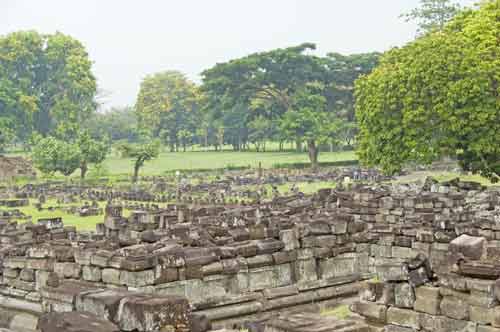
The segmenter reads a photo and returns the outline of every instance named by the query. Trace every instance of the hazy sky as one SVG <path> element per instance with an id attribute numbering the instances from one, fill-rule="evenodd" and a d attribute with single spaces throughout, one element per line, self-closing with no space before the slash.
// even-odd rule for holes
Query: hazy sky
<path id="1" fill-rule="evenodd" d="M 141 79 L 146 75 L 158 71 L 174 69 L 184 72 L 192 79 L 198 81 L 200 72 L 216 64 L 254 52 L 295 45 L 305 42 L 317 42 L 319 55 L 330 52 L 351 53 L 381 51 L 404 44 L 415 36 L 416 26 L 399 18 L 400 14 L 417 6 L 419 0 L 185 0 L 0 0 L 0 35 L 17 30 L 33 29 L 47 33 L 59 31 L 79 39 L 86 47 L 94 64 L 93 68 L 100 88 L 107 92 L 106 106 L 132 105 L 135 101 Z M 462 0 L 462 4 L 470 5 L 474 1 Z"/>

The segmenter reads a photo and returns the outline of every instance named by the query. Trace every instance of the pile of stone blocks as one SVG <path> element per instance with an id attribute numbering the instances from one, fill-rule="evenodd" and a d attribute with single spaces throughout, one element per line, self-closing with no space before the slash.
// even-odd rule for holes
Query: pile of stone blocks
<path id="1" fill-rule="evenodd" d="M 259 204 L 243 206 L 204 206 L 172 203 L 163 210 L 136 211 L 129 217 L 123 217 L 123 206 L 110 204 L 106 207 L 104 220 L 93 233 L 77 232 L 73 227 L 65 227 L 60 219 L 43 220 L 36 224 L 19 224 L 8 222 L 0 224 L 0 301 L 20 303 L 38 312 L 63 312 L 81 310 L 95 314 L 90 308 L 76 306 L 81 293 L 111 291 L 147 294 L 151 297 L 176 295 L 187 298 L 192 310 L 214 322 L 276 311 L 313 302 L 352 296 L 359 291 L 359 282 L 376 276 L 382 285 L 391 285 L 379 295 L 363 301 L 376 321 L 385 322 L 390 308 L 413 311 L 418 300 L 417 290 L 423 287 L 440 287 L 435 276 L 457 275 L 461 278 L 495 280 L 499 277 L 500 268 L 495 261 L 500 257 L 499 192 L 458 183 L 453 186 L 435 186 L 429 190 L 383 186 L 357 186 L 347 189 L 324 189 L 311 196 L 294 195 Z M 390 301 L 390 288 L 394 286 L 394 305 L 376 301 Z M 120 320 L 110 320 L 121 329 Z"/>
<path id="2" fill-rule="evenodd" d="M 423 273 L 419 273 L 419 282 L 415 283 L 411 276 L 411 270 L 397 280 L 392 279 L 384 281 L 377 280 L 366 282 L 364 289 L 360 293 L 360 301 L 351 306 L 353 311 L 365 317 L 367 322 L 384 325 L 384 331 L 404 332 L 417 331 L 453 331 L 500 332 L 500 275 L 495 263 L 487 258 L 486 238 L 463 235 L 450 242 L 448 255 L 436 274 L 430 273 L 426 266 L 426 275 L 422 277 Z M 407 263 L 411 267 L 411 261 Z"/>

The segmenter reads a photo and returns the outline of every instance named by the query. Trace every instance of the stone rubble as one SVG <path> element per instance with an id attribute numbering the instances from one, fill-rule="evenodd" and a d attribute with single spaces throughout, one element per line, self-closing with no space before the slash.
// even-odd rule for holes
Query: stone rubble
<path id="1" fill-rule="evenodd" d="M 85 315 L 98 324 L 105 318 L 111 330 L 142 331 L 203 332 L 235 319 L 250 320 L 255 316 L 279 312 L 287 308 L 319 302 L 351 297 L 361 292 L 361 301 L 352 306 L 352 310 L 367 318 L 368 323 L 386 324 L 385 331 L 453 331 L 448 328 L 479 332 L 496 332 L 495 309 L 497 303 L 495 283 L 500 275 L 500 222 L 500 190 L 487 190 L 474 183 L 456 181 L 444 184 L 431 183 L 426 186 L 353 185 L 349 188 L 323 189 L 311 196 L 299 194 L 244 205 L 170 204 L 163 208 L 136 210 L 128 217 L 123 217 L 123 206 L 112 202 L 105 207 L 103 223 L 97 224 L 95 232 L 78 232 L 57 218 L 21 223 L 0 219 L 0 308 L 41 316 L 39 330 L 52 331 L 53 325 L 45 324 L 47 315 L 61 324 L 71 324 L 73 315 Z M 299 316 L 277 317 L 260 324 L 268 331 L 330 331 L 335 325 L 339 331 L 368 332 L 367 324 Z M 9 328 L 20 313 L 0 323 L 0 327 Z"/>

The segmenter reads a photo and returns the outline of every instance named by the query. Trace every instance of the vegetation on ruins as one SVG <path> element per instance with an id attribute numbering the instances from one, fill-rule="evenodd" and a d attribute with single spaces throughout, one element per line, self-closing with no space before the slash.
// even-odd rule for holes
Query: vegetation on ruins
<path id="1" fill-rule="evenodd" d="M 356 85 L 357 117 L 360 128 L 358 153 L 361 160 L 371 166 L 380 166 L 388 172 L 397 172 L 408 161 L 428 163 L 444 155 L 456 156 L 465 170 L 476 172 L 494 181 L 500 180 L 500 84 L 500 44 L 498 40 L 500 33 L 500 3 L 496 1 L 487 1 L 477 10 L 464 11 L 448 24 L 443 31 L 428 34 L 402 48 L 389 51 L 382 57 L 380 65 L 369 75 L 359 80 Z"/>

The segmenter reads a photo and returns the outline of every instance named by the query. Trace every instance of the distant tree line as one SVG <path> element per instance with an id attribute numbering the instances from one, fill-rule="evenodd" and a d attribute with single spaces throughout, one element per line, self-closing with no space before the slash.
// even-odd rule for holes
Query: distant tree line
<path id="1" fill-rule="evenodd" d="M 0 36 L 0 151 L 15 143 L 33 149 L 32 155 L 38 168 L 46 173 L 60 172 L 67 175 L 79 168 L 84 179 L 89 165 L 101 163 L 114 144 L 125 157 L 134 158 L 134 179 L 145 161 L 155 158 L 163 145 L 170 151 L 184 151 L 194 145 L 219 150 L 228 145 L 237 152 L 252 149 L 265 151 L 271 141 L 283 150 L 286 143 L 293 143 L 296 151 L 307 151 L 313 167 L 318 166 L 318 153 L 322 151 L 357 147 L 360 158 L 366 164 L 381 167 L 389 172 L 398 171 L 409 160 L 429 162 L 444 154 L 457 155 L 465 168 L 498 179 L 498 129 L 498 62 L 499 6 L 497 0 L 485 0 L 475 9 L 463 10 L 449 0 L 421 0 L 421 6 L 402 16 L 418 22 L 419 34 L 415 41 L 401 48 L 395 48 L 383 54 L 373 53 L 346 55 L 331 53 L 325 56 L 313 55 L 316 45 L 310 43 L 253 54 L 216 65 L 202 72 L 202 84 L 196 84 L 179 71 L 171 70 L 148 75 L 142 81 L 134 106 L 97 111 L 99 104 L 97 85 L 86 50 L 80 42 L 62 33 L 40 34 L 34 31 L 22 31 Z"/>

